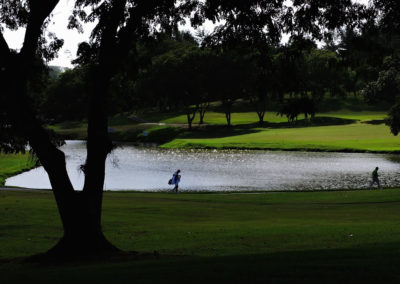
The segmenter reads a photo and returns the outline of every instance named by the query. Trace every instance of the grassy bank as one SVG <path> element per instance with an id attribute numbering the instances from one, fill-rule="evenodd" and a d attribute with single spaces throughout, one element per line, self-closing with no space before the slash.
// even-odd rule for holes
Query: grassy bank
<path id="1" fill-rule="evenodd" d="M 235 125 L 229 129 L 222 126 L 225 122 L 223 113 L 210 113 L 207 120 L 212 127 L 182 134 L 177 136 L 172 140 L 161 146 L 168 148 L 233 148 L 256 149 L 295 150 L 320 151 L 341 151 L 364 152 L 400 152 L 400 142 L 398 137 L 392 135 L 389 128 L 384 123 L 385 113 L 380 111 L 360 111 L 338 110 L 340 111 L 322 113 L 317 115 L 313 122 L 302 119 L 293 123 L 288 123 L 285 118 L 278 116 L 273 112 L 266 112 L 266 123 L 261 127 L 256 123 L 257 119 L 256 114 L 245 112 L 231 114 Z M 163 121 L 172 123 L 183 122 L 184 116 L 177 116 Z"/>
<path id="2" fill-rule="evenodd" d="M 20 173 L 24 171 L 28 170 L 34 167 L 35 165 L 34 161 L 32 159 L 29 154 L 4 154 L 0 153 L 0 186 L 4 185 L 5 181 L 7 178 Z"/>
<path id="3" fill-rule="evenodd" d="M 171 148 L 232 148 L 288 150 L 325 151 L 376 152 L 400 152 L 400 140 L 391 134 L 389 128 L 383 123 L 387 112 L 370 110 L 366 111 L 357 111 L 345 109 L 318 113 L 315 119 L 311 121 L 300 116 L 298 122 L 288 123 L 286 117 L 278 116 L 273 110 L 266 113 L 264 126 L 259 125 L 256 113 L 247 111 L 232 112 L 232 127 L 226 127 L 225 114 L 214 109 L 206 113 L 205 121 L 206 125 L 198 126 L 198 115 L 194 122 L 194 129 L 190 131 L 184 128 L 186 124 L 186 116 L 178 113 L 157 113 L 143 114 L 144 120 L 152 123 L 139 123 L 127 118 L 111 119 L 110 133 L 112 140 L 135 142 L 156 143 L 162 147 Z M 68 139 L 82 139 L 86 138 L 85 123 L 68 123 L 52 127 L 59 133 Z M 161 123 L 166 125 L 155 125 Z"/>
<path id="4" fill-rule="evenodd" d="M 381 111 L 360 111 L 341 110 L 329 112 L 317 113 L 316 117 L 333 117 L 341 119 L 348 119 L 358 121 L 382 120 L 386 117 L 386 113 Z M 256 125 L 258 122 L 258 115 L 254 112 L 232 112 L 232 124 L 237 126 L 240 125 Z M 270 127 L 276 126 L 276 127 L 280 126 L 273 124 L 281 123 L 285 126 L 289 127 L 294 125 L 287 124 L 287 118 L 284 116 L 277 115 L 276 111 L 267 111 L 265 114 L 265 121 Z M 216 112 L 210 111 L 206 113 L 205 122 L 210 125 L 219 125 L 223 126 L 226 125 L 226 120 L 224 112 Z M 157 121 L 164 123 L 176 124 L 179 123 L 185 124 L 187 121 L 186 115 L 175 115 L 161 118 Z M 199 123 L 199 117 L 195 116 L 194 124 Z M 304 119 L 304 115 L 299 115 L 298 119 L 300 120 Z"/>
<path id="5" fill-rule="evenodd" d="M 376 125 L 364 123 L 355 123 L 347 125 L 283 128 L 276 129 L 270 128 L 254 128 L 246 130 L 228 130 L 231 134 L 221 135 L 222 132 L 214 132 L 192 133 L 182 138 L 178 137 L 171 141 L 162 145 L 162 147 L 171 148 L 235 148 L 256 149 L 297 150 L 320 151 L 341 151 L 364 152 L 400 152 L 400 141 L 398 137 L 392 135 L 387 126 L 382 124 Z"/>
<path id="6" fill-rule="evenodd" d="M 103 226 L 106 236 L 116 245 L 125 251 L 137 251 L 151 254 L 135 259 L 74 263 L 59 265 L 28 264 L 15 261 L 0 261 L 0 277 L 4 282 L 38 280 L 48 282 L 69 283 L 73 282 L 120 283 L 135 281 L 139 282 L 202 283 L 209 281 L 228 283 L 246 282 L 301 283 L 319 283 L 323 281 L 331 283 L 397 283 L 400 279 L 397 265 L 400 260 L 400 192 L 397 188 L 377 191 L 295 192 L 282 192 L 251 194 L 184 194 L 117 192 L 106 192 L 104 197 Z M 55 203 L 51 192 L 36 191 L 32 192 L 0 192 L 0 258 L 13 258 L 42 252 L 54 245 L 62 233 Z M 158 251 L 159 257 L 152 256 L 153 251 Z"/>
<path id="7" fill-rule="evenodd" d="M 289 123 L 283 118 L 273 113 L 267 113 L 265 125 L 261 127 L 255 123 L 255 113 L 234 113 L 231 117 L 237 117 L 240 123 L 229 129 L 220 125 L 224 114 L 214 114 L 219 117 L 212 120 L 211 124 L 215 123 L 215 126 L 182 134 L 161 146 L 168 148 L 229 148 L 295 150 L 324 151 L 385 152 L 400 152 L 400 140 L 391 134 L 389 128 L 382 122 L 385 116 L 384 112 L 365 111 L 355 112 L 344 110 L 335 112 L 329 112 L 317 115 L 314 121 L 307 121 L 302 119 L 294 123 Z M 254 122 L 249 124 L 250 120 Z"/>

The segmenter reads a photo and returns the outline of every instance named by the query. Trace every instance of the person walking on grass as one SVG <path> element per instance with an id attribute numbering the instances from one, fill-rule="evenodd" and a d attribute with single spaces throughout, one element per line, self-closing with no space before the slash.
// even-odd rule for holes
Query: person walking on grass
<path id="1" fill-rule="evenodd" d="M 376 167 L 374 171 L 372 173 L 372 180 L 369 187 L 371 190 L 373 185 L 375 182 L 378 186 L 379 189 L 380 187 L 380 182 L 378 177 L 378 173 L 379 167 Z"/>
<path id="2" fill-rule="evenodd" d="M 174 193 L 178 193 L 178 191 L 179 184 L 181 177 L 180 172 L 181 172 L 179 168 L 173 175 L 172 180 L 172 184 L 176 185 L 175 186 L 173 190 L 174 191 L 176 192 Z"/>

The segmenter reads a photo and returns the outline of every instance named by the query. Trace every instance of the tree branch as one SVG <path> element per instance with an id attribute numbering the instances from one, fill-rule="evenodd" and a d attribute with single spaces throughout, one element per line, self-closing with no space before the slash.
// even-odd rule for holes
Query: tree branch
<path id="1" fill-rule="evenodd" d="M 6 41 L 1 31 L 0 32 L 0 73 L 6 71 L 3 69 L 5 69 L 7 64 L 6 63 L 9 58 L 10 54 L 10 50 Z"/>
<path id="2" fill-rule="evenodd" d="M 83 191 L 92 193 L 101 197 L 104 184 L 105 168 L 105 160 L 112 147 L 112 144 L 108 136 L 107 129 L 108 123 L 106 109 L 106 98 L 108 94 L 109 82 L 116 71 L 115 52 L 117 31 L 120 24 L 124 19 L 124 13 L 127 0 L 114 0 L 112 6 L 104 17 L 100 22 L 105 25 L 101 35 L 98 59 L 98 65 L 93 68 L 92 73 L 94 84 L 90 94 L 90 106 L 88 122 L 87 157 L 85 165 L 85 181 Z"/>
<path id="3" fill-rule="evenodd" d="M 31 11 L 26 30 L 23 46 L 21 50 L 21 55 L 25 64 L 25 66 L 29 66 L 34 57 L 37 50 L 38 40 L 42 32 L 42 27 L 45 20 L 50 14 L 58 3 L 60 0 L 50 0 L 46 1 L 30 1 L 30 5 Z"/>
<path id="4" fill-rule="evenodd" d="M 30 1 L 30 7 L 31 11 L 25 36 L 24 44 L 17 61 L 13 61 L 6 73 L 8 79 L 5 89 L 5 94 L 9 99 L 8 111 L 7 115 L 11 118 L 18 129 L 20 129 L 37 155 L 45 169 L 48 173 L 57 201 L 59 201 L 58 193 L 64 194 L 73 192 L 73 188 L 68 176 L 65 166 L 65 157 L 63 152 L 58 149 L 52 142 L 48 134 L 37 118 L 27 95 L 27 85 L 29 70 L 35 57 L 39 38 L 41 34 L 43 23 L 60 0 L 49 0 L 47 1 Z M 4 45 L 1 50 L 5 50 Z"/>
<path id="5" fill-rule="evenodd" d="M 0 55 L 2 55 L 2 56 L 10 52 L 10 50 L 6 41 L 4 38 L 4 37 L 1 31 L 0 32 Z M 2 58 L 1 56 L 0 58 Z"/>

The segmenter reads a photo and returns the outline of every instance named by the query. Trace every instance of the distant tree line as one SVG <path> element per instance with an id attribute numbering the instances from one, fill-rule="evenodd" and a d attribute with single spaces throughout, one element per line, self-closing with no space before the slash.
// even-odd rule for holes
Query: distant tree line
<path id="1" fill-rule="evenodd" d="M 176 27 L 167 32 L 157 33 L 150 38 L 134 39 L 129 45 L 128 55 L 111 80 L 107 105 L 109 114 L 153 108 L 163 112 L 173 111 L 186 113 L 189 129 L 197 114 L 201 124 L 205 122 L 205 116 L 211 102 L 219 102 L 225 114 L 228 127 L 232 122 L 231 114 L 233 105 L 240 99 L 248 102 L 257 114 L 260 125 L 266 120 L 265 113 L 272 103 L 276 106 L 274 110 L 291 121 L 297 120 L 299 113 L 312 119 L 318 110 L 315 106 L 328 96 L 342 98 L 350 95 L 363 96 L 366 102 L 373 104 L 382 101 L 393 103 L 397 101 L 399 86 L 398 79 L 399 34 L 395 24 L 382 20 L 357 29 L 349 26 L 339 29 L 336 40 L 325 38 L 324 44 L 318 47 L 314 39 L 301 33 L 293 33 L 287 43 L 272 42 L 237 42 L 228 32 L 222 44 L 204 33 L 199 33 L 195 36 L 187 32 L 179 31 Z M 97 51 L 95 44 L 84 42 L 79 45 L 78 58 L 74 60 L 75 68 L 65 71 L 54 79 L 54 73 L 34 82 L 41 82 L 40 92 L 32 85 L 32 92 L 42 113 L 48 121 L 80 120 L 86 117 L 88 108 L 88 94 L 91 68 Z M 394 16 L 397 10 L 389 8 L 386 15 L 398 20 Z M 384 5 L 376 1 L 377 6 Z"/>
<path id="2" fill-rule="evenodd" d="M 248 101 L 258 116 L 260 125 L 264 123 L 266 110 L 272 102 L 281 106 L 274 110 L 287 117 L 289 121 L 295 121 L 300 113 L 312 119 L 317 111 L 316 104 L 328 96 L 343 98 L 350 95 L 357 96 L 363 94 L 367 102 L 373 103 L 388 96 L 393 99 L 393 95 L 385 92 L 384 96 L 371 91 L 373 85 L 372 80 L 378 76 L 382 62 L 393 51 L 384 46 L 380 52 L 364 50 L 372 45 L 381 46 L 381 42 L 375 42 L 373 37 L 350 30 L 342 31 L 340 41 L 335 44 L 330 43 L 318 48 L 312 39 L 300 36 L 292 36 L 286 44 L 221 46 L 207 45 L 204 39 L 175 29 L 171 32 L 160 34 L 150 40 L 137 41 L 132 48 L 131 55 L 112 79 L 108 105 L 110 114 L 141 109 L 154 108 L 161 112 L 176 111 L 186 113 L 189 129 L 197 114 L 203 124 L 206 112 L 211 102 L 220 102 L 226 116 L 227 125 L 231 125 L 231 108 L 238 99 Z M 41 95 L 40 106 L 47 119 L 54 121 L 77 120 L 84 118 L 88 107 L 87 93 L 89 77 L 88 72 L 95 49 L 85 42 L 80 45 L 77 58 L 74 62 L 76 67 L 62 73 L 53 80 L 48 80 L 46 89 Z M 358 43 L 366 40 L 373 42 L 367 45 Z"/>

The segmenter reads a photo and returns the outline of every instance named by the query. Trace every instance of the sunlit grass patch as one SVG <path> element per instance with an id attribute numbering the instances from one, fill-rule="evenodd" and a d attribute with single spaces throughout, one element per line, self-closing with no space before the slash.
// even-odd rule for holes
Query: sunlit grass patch
<path id="1" fill-rule="evenodd" d="M 32 158 L 28 153 L 24 154 L 4 154 L 0 153 L 0 185 L 4 185 L 6 178 L 32 168 L 35 164 Z"/>
<path id="2" fill-rule="evenodd" d="M 289 122 L 285 116 L 281 117 L 274 111 L 268 111 L 265 115 L 264 124 L 260 126 L 257 113 L 245 111 L 232 113 L 232 128 L 226 127 L 226 120 L 224 112 L 216 112 L 215 108 L 206 113 L 203 127 L 198 127 L 199 115 L 197 114 L 193 124 L 195 131 L 186 130 L 187 120 L 186 115 L 177 113 L 148 113 L 139 118 L 125 115 L 111 117 L 110 136 L 114 141 L 125 141 L 159 143 L 165 143 L 161 147 L 229 148 L 300 150 L 325 151 L 361 151 L 394 152 L 400 150 L 398 139 L 391 134 L 388 127 L 383 123 L 387 113 L 383 111 L 370 110 L 366 111 L 355 111 L 344 109 L 332 112 L 318 113 L 314 119 L 305 119 L 304 115 L 300 114 L 296 122 Z M 87 132 L 85 123 L 65 123 L 51 127 L 66 139 L 85 139 Z M 137 123 L 142 120 L 153 123 Z M 168 125 L 157 126 L 157 123 L 164 123 Z"/>
<path id="3" fill-rule="evenodd" d="M 317 113 L 315 117 L 331 117 L 345 119 L 355 120 L 359 121 L 378 120 L 382 120 L 388 115 L 384 112 L 380 111 L 363 111 L 357 112 L 346 110 L 339 111 L 322 113 Z M 232 125 L 255 124 L 259 122 L 258 115 L 254 112 L 232 112 Z M 226 121 L 225 114 L 221 112 L 206 112 L 204 120 L 204 124 L 217 125 L 226 125 Z M 277 112 L 271 111 L 267 111 L 265 114 L 264 121 L 267 123 L 273 123 L 288 122 L 287 117 L 278 115 Z M 176 115 L 160 120 L 160 122 L 167 123 L 178 123 L 183 124 L 187 123 L 186 115 Z M 196 124 L 199 123 L 199 116 L 197 115 L 192 123 Z M 304 119 L 304 114 L 299 114 L 298 120 Z"/>
<path id="4" fill-rule="evenodd" d="M 161 146 L 163 147 L 178 147 L 219 148 L 246 148 L 269 149 L 317 150 L 334 151 L 367 151 L 386 152 L 400 151 L 400 142 L 399 138 L 391 134 L 388 127 L 384 125 L 374 125 L 359 123 L 346 125 L 314 127 L 273 129 L 257 128 L 257 132 L 240 135 L 228 136 L 220 138 L 196 139 L 184 138 L 186 139 L 177 139 Z"/>

